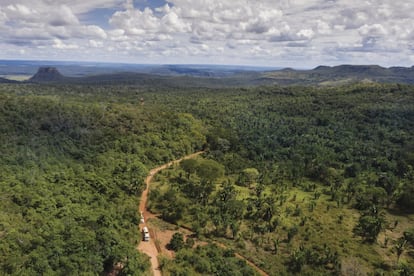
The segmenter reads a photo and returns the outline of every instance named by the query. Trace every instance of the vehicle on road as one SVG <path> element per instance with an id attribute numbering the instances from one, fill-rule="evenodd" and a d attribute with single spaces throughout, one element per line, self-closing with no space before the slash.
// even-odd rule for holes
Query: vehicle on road
<path id="1" fill-rule="evenodd" d="M 150 237 L 149 232 L 147 227 L 145 227 L 147 226 L 143 227 L 142 231 L 143 237 L 143 241 L 149 241 L 150 239 Z"/>

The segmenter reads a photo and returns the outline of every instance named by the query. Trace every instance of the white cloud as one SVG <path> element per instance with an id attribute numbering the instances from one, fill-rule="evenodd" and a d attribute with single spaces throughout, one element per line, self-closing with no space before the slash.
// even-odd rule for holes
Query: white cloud
<path id="1" fill-rule="evenodd" d="M 5 12 L 3 12 L 0 8 L 0 23 L 1 25 L 5 23 L 8 19 L 8 17 Z"/>
<path id="2" fill-rule="evenodd" d="M 21 4 L 15 4 L 13 5 L 8 5 L 6 9 L 9 11 L 12 16 L 16 16 L 18 17 L 25 16 L 29 16 L 36 12 Z"/>
<path id="3" fill-rule="evenodd" d="M 322 20 L 318 19 L 316 22 L 316 29 L 318 33 L 324 35 L 328 35 L 332 33 L 332 27 L 326 22 Z"/>
<path id="4" fill-rule="evenodd" d="M 154 33 L 159 29 L 160 23 L 158 18 L 154 16 L 152 9 L 147 8 L 143 11 L 133 9 L 133 7 L 129 7 L 126 11 L 119 11 L 114 14 L 110 20 L 110 23 L 115 27 L 124 31 L 128 35 L 142 35 L 146 33 Z"/>
<path id="5" fill-rule="evenodd" d="M 399 61 L 409 66 L 410 59 L 405 57 L 414 55 L 414 31 L 412 15 L 414 11 L 414 2 L 399 0 L 255 0 L 168 0 L 157 7 L 149 0 L 132 1 L 128 0 L 0 0 L 0 52 L 12 44 L 26 50 L 26 54 L 35 53 L 38 47 L 77 52 L 82 55 L 88 47 L 99 51 L 100 56 L 105 53 L 109 56 L 113 55 L 114 62 L 119 57 L 129 61 L 144 62 L 195 62 L 204 61 L 209 62 L 254 63 L 295 66 L 291 63 L 311 66 L 323 63 L 358 62 L 375 60 L 384 65 L 392 65 Z M 105 15 L 109 22 L 101 24 L 100 12 L 96 12 L 94 20 L 89 20 L 87 12 L 93 11 L 98 8 L 114 8 L 114 12 Z M 142 7 L 144 3 L 152 3 L 146 8 Z M 92 50 L 87 53 L 91 59 Z M 39 52 L 40 57 L 45 52 Z"/>
<path id="6" fill-rule="evenodd" d="M 9 38 L 12 39 L 31 40 L 47 40 L 52 38 L 52 36 L 45 30 L 39 30 L 39 32 L 35 33 L 34 33 L 32 28 L 24 27 L 14 30 L 10 30 L 11 34 L 9 34 Z"/>
<path id="7" fill-rule="evenodd" d="M 28 8 L 42 9 L 45 7 L 61 6 L 64 5 L 71 7 L 72 11 L 77 14 L 80 13 L 84 13 L 97 8 L 103 8 L 116 7 L 121 5 L 126 0 L 17 0 L 1 0 L 1 6 L 5 7 L 9 5 L 20 5 L 25 6 Z"/>
<path id="8" fill-rule="evenodd" d="M 186 33 L 190 31 L 191 29 L 191 24 L 188 22 L 186 22 L 179 17 L 175 11 L 169 11 L 162 17 L 161 22 L 161 26 L 163 26 L 163 30 L 166 32 L 182 32 Z"/>
<path id="9" fill-rule="evenodd" d="M 49 24 L 53 26 L 58 26 L 75 25 L 79 24 L 78 18 L 74 15 L 72 11 L 69 7 L 65 5 L 61 5 L 54 11 L 50 14 Z"/>
<path id="10" fill-rule="evenodd" d="M 314 33 L 312 29 L 303 29 L 299 31 L 296 34 L 297 37 L 302 40 L 308 40 L 313 38 L 314 37 Z"/>
<path id="11" fill-rule="evenodd" d="M 387 35 L 387 30 L 380 24 L 376 24 L 368 25 L 366 24 L 359 28 L 360 35 L 364 36 L 381 37 Z"/>
<path id="12" fill-rule="evenodd" d="M 80 1 L 73 1 L 23 0 L 17 1 L 1 0 L 5 5 L 0 7 L 0 22 L 2 26 L 0 29 L 0 44 L 12 44 L 21 47 L 33 47 L 32 51 L 25 52 L 35 52 L 35 49 L 43 49 L 49 46 L 55 49 L 75 50 L 80 49 L 79 44 L 87 44 L 87 39 L 107 39 L 107 33 L 99 26 L 87 24 L 83 24 L 79 21 L 78 16 L 74 11 L 85 11 L 90 4 L 89 0 L 87 6 Z M 107 3 L 115 1 L 103 1 Z M 96 0 L 94 8 L 97 2 Z"/>
<path id="13" fill-rule="evenodd" d="M 89 46 L 93 48 L 98 48 L 103 46 L 103 42 L 94 40 L 89 40 Z"/>
<path id="14" fill-rule="evenodd" d="M 94 25 L 88 25 L 86 26 L 81 26 L 79 30 L 81 37 L 87 37 L 96 38 L 105 39 L 107 38 L 107 34 L 106 33 L 103 29 L 98 26 Z"/>
<path id="15" fill-rule="evenodd" d="M 79 49 L 79 46 L 75 44 L 66 44 L 62 41 L 59 39 L 56 38 L 52 41 L 54 41 L 54 44 L 52 46 L 53 48 L 62 50 L 75 49 Z"/>

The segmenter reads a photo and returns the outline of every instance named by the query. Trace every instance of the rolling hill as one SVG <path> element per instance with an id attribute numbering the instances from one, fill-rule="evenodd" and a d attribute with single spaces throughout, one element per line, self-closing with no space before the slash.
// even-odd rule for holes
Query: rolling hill
<path id="1" fill-rule="evenodd" d="M 28 81 L 36 83 L 70 83 L 74 84 L 103 85 L 121 84 L 136 85 L 150 87 L 206 87 L 210 88 L 227 87 L 255 86 L 266 85 L 280 85 L 284 86 L 295 85 L 339 85 L 351 83 L 362 82 L 395 83 L 414 84 L 414 67 L 394 67 L 386 68 L 376 65 L 343 65 L 331 67 L 327 66 L 319 66 L 310 70 L 297 70 L 289 68 L 273 71 L 254 71 L 230 69 L 226 71 L 221 67 L 215 71 L 213 67 L 202 68 L 188 67 L 184 66 L 169 66 L 159 67 L 147 73 L 126 71 L 122 72 L 108 73 L 76 77 L 69 77 L 62 75 L 56 67 L 40 67 L 37 73 Z"/>

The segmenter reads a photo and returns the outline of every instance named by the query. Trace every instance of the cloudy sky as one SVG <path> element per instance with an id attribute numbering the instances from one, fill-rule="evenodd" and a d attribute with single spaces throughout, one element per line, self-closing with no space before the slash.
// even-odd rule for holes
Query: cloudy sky
<path id="1" fill-rule="evenodd" d="M 306 68 L 319 65 L 356 64 L 379 64 L 385 66 L 412 66 L 414 62 L 414 1 L 410 0 L 0 0 L 0 59 L 24 59 L 90 61 L 175 64 L 236 64 Z"/>

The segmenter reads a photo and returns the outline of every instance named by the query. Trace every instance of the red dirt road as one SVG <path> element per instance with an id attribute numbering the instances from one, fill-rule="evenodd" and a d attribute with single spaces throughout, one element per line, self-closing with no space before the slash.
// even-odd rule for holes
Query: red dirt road
<path id="1" fill-rule="evenodd" d="M 148 226 L 147 220 L 156 216 L 149 212 L 146 207 L 147 203 L 148 194 L 151 182 L 155 174 L 162 170 L 167 168 L 175 164 L 180 162 L 185 159 L 190 159 L 195 157 L 203 153 L 201 150 L 201 152 L 197 152 L 174 161 L 168 163 L 158 167 L 151 170 L 149 174 L 145 180 L 146 188 L 143 192 L 141 196 L 141 200 L 139 206 L 138 212 L 143 214 L 145 220 L 145 224 L 140 224 L 140 232 L 145 225 L 149 228 L 150 236 L 150 241 L 141 241 L 138 246 L 138 250 L 148 255 L 150 259 L 152 270 L 154 276 L 161 276 L 161 272 L 159 268 L 158 256 L 161 250 L 159 244 L 157 249 L 156 238 L 158 234 L 156 230 Z"/>

